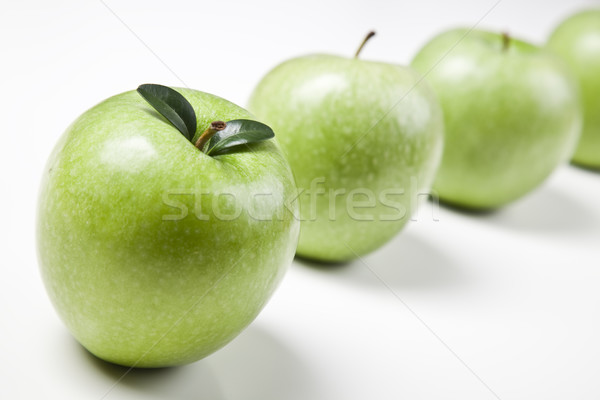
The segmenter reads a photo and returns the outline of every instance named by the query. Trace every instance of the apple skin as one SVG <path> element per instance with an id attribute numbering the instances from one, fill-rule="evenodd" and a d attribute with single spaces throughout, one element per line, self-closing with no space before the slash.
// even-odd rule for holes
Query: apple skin
<path id="1" fill-rule="evenodd" d="M 600 9 L 583 11 L 570 17 L 557 27 L 550 37 L 547 45 L 563 58 L 574 72 L 579 82 L 583 108 L 583 128 L 581 137 L 571 162 L 590 168 L 600 169 Z"/>
<path id="2" fill-rule="evenodd" d="M 341 262 L 350 260 L 377 249 L 401 230 L 416 209 L 416 195 L 427 195 L 440 160 L 443 143 L 443 121 L 440 107 L 433 92 L 417 73 L 405 67 L 328 55 L 311 55 L 288 60 L 270 71 L 256 87 L 249 101 L 249 109 L 277 131 L 279 141 L 291 165 L 300 193 L 301 230 L 297 253 L 301 257 L 326 262 Z M 381 200 L 391 190 L 404 192 L 387 198 L 396 204 L 397 211 Z M 360 208 L 359 202 L 367 204 L 366 208 Z"/>
<path id="3" fill-rule="evenodd" d="M 581 124 L 581 111 L 576 80 L 566 66 L 555 54 L 511 37 L 505 49 L 502 35 L 479 30 L 455 29 L 440 34 L 427 43 L 413 59 L 412 67 L 424 74 L 438 95 L 444 111 L 446 138 L 443 158 L 433 186 L 441 200 L 460 207 L 472 209 L 494 209 L 520 198 L 542 183 L 558 165 L 570 158 L 579 135 Z"/>
<path id="4" fill-rule="evenodd" d="M 271 140 L 215 157 L 204 155 L 135 92 L 127 92 L 108 99 L 84 113 L 65 132 L 50 157 L 43 177 L 39 199 L 37 226 L 37 241 L 41 273 L 50 298 L 60 316 L 76 339 L 93 354 L 112 363 L 138 367 L 163 367 L 193 362 L 224 346 L 246 327 L 261 310 L 283 276 L 294 255 L 299 227 L 294 204 L 285 204 L 286 199 L 295 197 L 295 187 L 290 168 L 275 141 Z M 178 89 L 195 108 L 200 131 L 215 120 L 254 119 L 247 111 L 219 97 L 187 89 Z M 186 206 L 189 214 L 183 218 L 177 217 Z M 238 218 L 228 218 L 237 214 L 237 207 L 243 211 Z"/>

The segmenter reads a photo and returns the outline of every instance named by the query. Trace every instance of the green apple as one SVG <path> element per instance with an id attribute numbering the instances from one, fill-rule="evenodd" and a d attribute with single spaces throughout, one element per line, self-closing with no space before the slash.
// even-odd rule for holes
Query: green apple
<path id="1" fill-rule="evenodd" d="M 273 127 L 292 168 L 299 191 L 301 226 L 297 255 L 307 258 L 327 262 L 339 262 L 353 259 L 376 249 L 399 232 L 410 218 L 417 204 L 416 195 L 427 195 L 441 156 L 443 141 L 443 121 L 440 107 L 433 92 L 415 71 L 402 66 L 331 55 L 310 55 L 286 61 L 269 72 L 256 87 L 249 101 L 249 109 Z"/>
<path id="2" fill-rule="evenodd" d="M 66 131 L 52 153 L 43 176 L 38 206 L 37 239 L 41 273 L 49 295 L 59 315 L 77 340 L 94 355 L 111 362 L 134 367 L 162 367 L 193 362 L 215 351 L 230 341 L 252 321 L 268 300 L 294 256 L 299 227 L 294 203 L 289 203 L 296 190 L 289 166 L 275 141 L 270 140 L 238 147 L 210 156 L 197 148 L 133 90 L 111 97 L 82 114 Z M 212 121 L 254 117 L 245 110 L 219 97 L 188 89 L 177 89 L 190 102 L 193 121 L 197 115 L 197 129 L 204 130 Z"/>
<path id="3" fill-rule="evenodd" d="M 570 17 L 557 27 L 550 37 L 548 46 L 559 54 L 567 62 L 574 72 L 580 84 L 583 112 L 584 117 L 582 134 L 572 161 L 583 166 L 593 168 L 600 168 L 600 9 L 583 11 Z"/>
<path id="4" fill-rule="evenodd" d="M 433 186 L 442 200 L 460 207 L 479 209 L 493 209 L 518 199 L 536 187 L 560 164 L 570 158 L 579 135 L 581 124 L 581 112 L 576 81 L 562 60 L 550 52 L 525 42 L 500 34 L 477 30 L 455 29 L 440 34 L 427 43 L 415 57 L 411 65 L 425 75 L 439 96 L 444 113 L 446 139 L 442 162 Z"/>

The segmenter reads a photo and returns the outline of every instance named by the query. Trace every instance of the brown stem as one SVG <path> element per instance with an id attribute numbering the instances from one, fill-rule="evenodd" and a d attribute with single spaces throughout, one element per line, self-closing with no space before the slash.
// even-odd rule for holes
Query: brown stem
<path id="1" fill-rule="evenodd" d="M 503 51 L 507 51 L 510 45 L 511 39 L 510 35 L 506 32 L 503 32 L 502 35 L 502 49 Z"/>
<path id="2" fill-rule="evenodd" d="M 214 121 L 202 134 L 198 139 L 195 144 L 196 147 L 202 151 L 208 142 L 215 133 L 224 129 L 228 125 L 223 121 Z"/>
<path id="3" fill-rule="evenodd" d="M 375 34 L 375 31 L 370 31 L 366 36 L 360 45 L 355 54 L 354 58 L 358 58 L 359 55 L 365 45 L 368 40 L 372 38 Z"/>

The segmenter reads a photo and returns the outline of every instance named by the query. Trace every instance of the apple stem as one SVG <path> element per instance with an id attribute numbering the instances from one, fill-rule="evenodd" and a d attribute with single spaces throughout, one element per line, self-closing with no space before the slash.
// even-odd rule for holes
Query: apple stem
<path id="1" fill-rule="evenodd" d="M 502 35 L 502 49 L 503 51 L 507 51 L 509 47 L 511 39 L 510 35 L 506 32 L 503 32 Z"/>
<path id="2" fill-rule="evenodd" d="M 215 133 L 222 130 L 226 128 L 227 124 L 223 121 L 213 121 L 210 125 L 202 134 L 195 143 L 195 147 L 202 151 L 208 142 Z"/>
<path id="3" fill-rule="evenodd" d="M 370 31 L 363 40 L 356 52 L 354 58 L 358 58 L 360 53 L 367 42 L 370 39 L 375 35 L 375 31 Z"/>

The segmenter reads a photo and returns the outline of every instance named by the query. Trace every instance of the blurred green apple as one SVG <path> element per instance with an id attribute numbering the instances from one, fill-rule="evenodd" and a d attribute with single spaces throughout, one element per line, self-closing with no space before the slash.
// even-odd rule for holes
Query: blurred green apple
<path id="1" fill-rule="evenodd" d="M 548 46 L 559 54 L 567 62 L 574 72 L 580 84 L 583 112 L 584 117 L 582 134 L 572 161 L 583 166 L 594 168 L 600 168 L 600 9 L 583 11 L 570 17 L 557 27 L 550 37 Z"/>
<path id="2" fill-rule="evenodd" d="M 299 199 L 302 220 L 297 254 L 303 257 L 326 262 L 346 261 L 375 250 L 399 232 L 415 211 L 418 195 L 427 195 L 441 156 L 443 141 L 443 123 L 440 107 L 432 90 L 413 69 L 391 64 L 322 54 L 300 57 L 286 61 L 269 72 L 256 87 L 249 101 L 249 109 L 274 128 L 292 168 L 300 194 Z"/>
<path id="3" fill-rule="evenodd" d="M 476 30 L 454 29 L 440 34 L 427 43 L 415 57 L 411 65 L 425 75 L 439 96 L 444 113 L 446 136 L 444 152 L 434 187 L 443 201 L 466 208 L 487 209 L 500 207 L 521 197 L 540 185 L 558 165 L 570 158 L 579 135 L 581 124 L 581 112 L 576 81 L 564 63 L 552 53 L 525 42 L 500 34 Z"/>
<path id="4" fill-rule="evenodd" d="M 85 112 L 67 129 L 51 155 L 44 173 L 39 200 L 37 231 L 39 258 L 43 280 L 56 310 L 76 339 L 93 354 L 109 362 L 136 367 L 162 367 L 193 362 L 215 351 L 231 340 L 251 322 L 263 307 L 281 279 L 294 254 L 299 227 L 294 203 L 285 203 L 296 194 L 291 170 L 275 141 L 269 140 L 237 147 L 214 155 L 205 154 L 189 142 L 196 127 L 201 131 L 216 120 L 253 117 L 245 110 L 216 96 L 188 89 L 177 89 L 191 104 L 185 137 L 134 91 L 116 95 Z M 180 117 L 164 113 L 175 121 Z"/>

